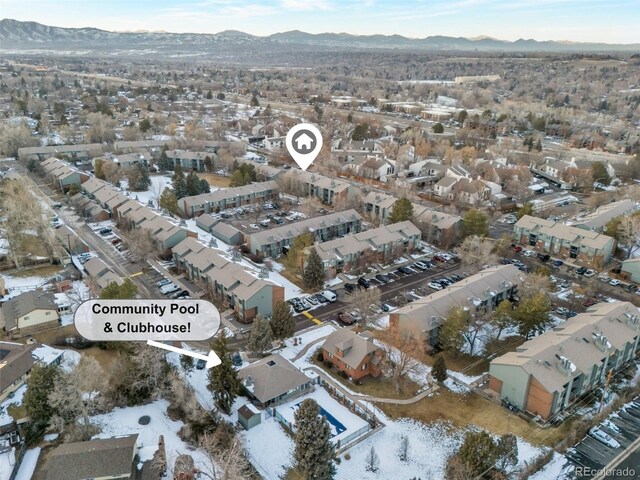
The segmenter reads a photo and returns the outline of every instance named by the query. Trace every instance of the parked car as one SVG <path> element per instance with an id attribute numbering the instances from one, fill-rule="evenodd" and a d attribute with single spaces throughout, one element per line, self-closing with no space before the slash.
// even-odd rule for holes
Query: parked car
<path id="1" fill-rule="evenodd" d="M 122 239 L 118 238 L 116 238 L 111 241 L 111 242 L 114 246 L 120 244 L 118 243 L 122 243 Z"/>
<path id="2" fill-rule="evenodd" d="M 559 285 L 563 288 L 570 288 L 572 284 L 571 281 L 567 280 L 565 280 Z"/>
<path id="3" fill-rule="evenodd" d="M 620 448 L 619 442 L 610 436 L 610 435 L 596 427 L 594 427 L 589 430 L 589 435 L 591 436 L 600 442 L 610 447 L 615 449 Z"/>
<path id="4" fill-rule="evenodd" d="M 451 274 L 451 278 L 453 279 L 457 282 L 462 280 L 464 278 L 457 274 Z"/>
<path id="5" fill-rule="evenodd" d="M 316 300 L 315 295 L 313 295 L 305 298 L 305 300 L 313 306 L 315 306 L 319 305 L 319 303 L 317 299 Z"/>
<path id="6" fill-rule="evenodd" d="M 177 285 L 173 283 L 169 283 L 161 287 L 160 290 L 161 294 L 166 295 L 168 295 L 175 292 L 181 288 Z"/>
<path id="7" fill-rule="evenodd" d="M 433 260 L 440 262 L 446 262 L 447 260 L 441 255 L 435 255 L 433 258 Z"/>
<path id="8" fill-rule="evenodd" d="M 337 316 L 337 320 L 342 323 L 346 325 L 352 325 L 356 322 L 352 315 L 346 312 L 338 312 Z"/>
<path id="9" fill-rule="evenodd" d="M 544 262 L 548 261 L 550 259 L 550 255 L 548 254 L 538 253 L 537 256 L 538 259 Z"/>
<path id="10" fill-rule="evenodd" d="M 438 283 L 433 281 L 428 283 L 428 287 L 429 287 L 435 290 L 441 290 L 445 287 Z"/>
<path id="11" fill-rule="evenodd" d="M 400 268 L 399 266 L 399 270 L 403 273 L 407 275 L 413 274 L 415 272 L 410 269 L 410 268 L 405 266 L 401 266 Z"/>
<path id="12" fill-rule="evenodd" d="M 186 290 L 178 290 L 178 291 L 171 295 L 170 298 L 173 299 L 177 299 L 181 297 L 188 296 L 189 294 L 190 293 Z"/>
<path id="13" fill-rule="evenodd" d="M 52 209 L 59 209 L 63 207 L 62 203 L 56 203 L 52 204 Z"/>
<path id="14" fill-rule="evenodd" d="M 250 228 L 259 230 L 260 228 L 260 226 L 256 224 L 250 224 L 249 226 Z"/>
<path id="15" fill-rule="evenodd" d="M 323 304 L 328 302 L 328 301 L 324 295 L 320 294 L 317 294 L 313 297 L 319 302 L 317 303 Z"/>
<path id="16" fill-rule="evenodd" d="M 392 307 L 388 304 L 386 303 L 382 303 L 380 307 L 383 312 L 388 312 L 390 311 Z"/>
<path id="17" fill-rule="evenodd" d="M 611 279 L 607 273 L 604 273 L 600 275 L 599 274 L 598 279 L 601 281 L 605 282 L 609 282 Z"/>
<path id="18" fill-rule="evenodd" d="M 453 284 L 454 283 L 445 278 L 441 278 L 436 280 L 435 281 L 446 287 L 447 286 L 449 286 Z"/>
<path id="19" fill-rule="evenodd" d="M 423 271 L 427 269 L 428 268 L 424 262 L 418 261 L 419 262 L 415 262 L 413 266 L 416 268 L 420 269 L 418 270 L 423 270 Z"/>
<path id="20" fill-rule="evenodd" d="M 370 281 L 364 277 L 360 277 L 358 280 L 358 284 L 366 289 L 370 287 Z"/>
<path id="21" fill-rule="evenodd" d="M 531 257 L 535 255 L 535 252 L 532 250 L 524 250 L 523 253 L 523 255 L 527 257 Z"/>
<path id="22" fill-rule="evenodd" d="M 608 283 L 612 286 L 619 286 L 621 284 L 620 280 L 616 279 L 613 279 Z"/>
<path id="23" fill-rule="evenodd" d="M 518 245 L 514 245 L 516 246 L 513 246 L 513 250 L 516 252 L 520 252 L 524 249 L 520 246 Z"/>
<path id="24" fill-rule="evenodd" d="M 167 279 L 168 278 L 163 278 L 163 279 L 157 282 L 156 285 L 159 287 L 161 287 L 170 283 L 172 283 L 171 280 Z"/>
<path id="25" fill-rule="evenodd" d="M 102 236 L 105 236 L 111 233 L 112 233 L 112 229 L 108 228 L 109 227 L 105 227 L 99 230 L 99 234 Z"/>
<path id="26" fill-rule="evenodd" d="M 555 260 L 552 262 L 553 266 L 558 267 L 562 266 L 565 263 L 561 260 Z"/>
<path id="27" fill-rule="evenodd" d="M 597 273 L 597 271 L 590 269 L 588 269 L 588 270 L 584 272 L 584 276 L 587 277 L 592 277 L 596 275 Z"/>
<path id="28" fill-rule="evenodd" d="M 375 277 L 377 280 L 383 284 L 385 284 L 389 282 L 391 280 L 386 275 L 382 274 L 377 274 Z"/>
<path id="29" fill-rule="evenodd" d="M 587 271 L 588 269 L 585 267 L 578 267 L 576 270 L 576 274 L 580 275 L 584 275 Z"/>
<path id="30" fill-rule="evenodd" d="M 345 283 L 343 287 L 346 292 L 350 293 L 354 291 L 356 289 L 357 285 L 352 283 Z"/>

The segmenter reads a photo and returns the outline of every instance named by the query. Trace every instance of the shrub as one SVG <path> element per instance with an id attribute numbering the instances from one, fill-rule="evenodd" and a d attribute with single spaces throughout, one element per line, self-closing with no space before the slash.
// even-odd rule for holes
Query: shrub
<path id="1" fill-rule="evenodd" d="M 350 460 L 351 458 L 351 457 L 350 453 L 347 452 L 344 456 L 345 460 Z"/>

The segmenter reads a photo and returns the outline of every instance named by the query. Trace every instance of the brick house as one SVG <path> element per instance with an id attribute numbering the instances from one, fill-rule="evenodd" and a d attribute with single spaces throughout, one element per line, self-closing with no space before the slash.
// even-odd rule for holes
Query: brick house
<path id="1" fill-rule="evenodd" d="M 374 344 L 371 340 L 360 335 L 347 328 L 340 328 L 329 335 L 323 344 L 322 349 L 323 360 L 331 362 L 334 367 L 348 375 L 351 379 L 355 381 L 367 376 L 378 377 L 382 373 L 381 366 L 383 358 L 383 353 L 382 349 Z"/>

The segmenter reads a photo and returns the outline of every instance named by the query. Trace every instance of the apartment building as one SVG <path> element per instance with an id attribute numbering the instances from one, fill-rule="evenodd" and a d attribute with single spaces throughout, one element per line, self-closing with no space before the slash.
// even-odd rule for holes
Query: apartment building
<path id="1" fill-rule="evenodd" d="M 516 294 L 518 285 L 523 281 L 523 274 L 514 265 L 503 265 L 485 269 L 452 285 L 405 306 L 390 314 L 390 324 L 411 330 L 423 336 L 425 341 L 432 346 L 437 346 L 439 329 L 453 307 L 465 307 L 476 311 L 495 307 L 505 299 L 510 299 Z"/>
<path id="2" fill-rule="evenodd" d="M 63 145 L 32 147 L 24 147 L 18 149 L 18 156 L 21 161 L 25 162 L 31 159 L 35 159 L 41 161 L 53 156 L 60 158 L 67 158 L 74 161 L 81 160 L 87 160 L 100 154 L 103 150 L 103 145 L 98 142 L 93 144 Z"/>
<path id="3" fill-rule="evenodd" d="M 616 248 L 616 242 L 614 238 L 601 234 L 596 231 L 588 230 L 531 216 L 525 214 L 514 226 L 514 239 L 518 243 L 532 247 L 541 252 L 547 253 L 557 258 L 566 259 L 592 266 L 602 266 L 610 261 Z"/>
<path id="4" fill-rule="evenodd" d="M 411 221 L 405 221 L 350 235 L 314 245 L 323 262 L 326 276 L 332 277 L 341 272 L 347 272 L 366 268 L 369 264 L 377 262 L 388 263 L 403 255 L 413 251 L 418 245 L 422 233 Z"/>
<path id="5" fill-rule="evenodd" d="M 307 196 L 314 196 L 321 200 L 323 203 L 332 205 L 339 200 L 346 200 L 353 197 L 359 193 L 360 189 L 348 182 L 342 180 L 331 178 L 315 173 L 303 171 L 291 170 L 295 176 L 295 180 L 302 185 L 302 189 L 306 192 Z"/>
<path id="6" fill-rule="evenodd" d="M 247 235 L 247 245 L 253 254 L 261 254 L 266 257 L 277 257 L 284 253 L 286 249 L 290 247 L 296 237 L 310 232 L 316 242 L 324 242 L 352 233 L 360 232 L 362 217 L 353 209 L 344 211 L 330 214 L 320 217 L 312 218 Z"/>
<path id="7" fill-rule="evenodd" d="M 81 184 L 89 179 L 89 175 L 76 169 L 71 167 L 66 163 L 54 157 L 50 157 L 50 158 L 42 162 L 41 165 L 45 173 L 45 175 L 55 182 L 57 188 L 63 191 L 67 191 L 73 185 L 81 186 Z"/>
<path id="8" fill-rule="evenodd" d="M 569 319 L 557 327 L 524 343 L 513 352 L 509 352 L 491 361 L 489 387 L 503 399 L 520 409 L 547 420 L 574 404 L 576 400 L 603 384 L 610 372 L 616 372 L 634 359 L 640 350 L 640 310 L 629 302 L 597 304 L 581 314 Z"/>
<path id="9" fill-rule="evenodd" d="M 277 198 L 278 194 L 278 184 L 274 181 L 266 181 L 268 182 L 255 183 L 247 185 L 214 191 L 214 192 L 185 197 L 179 200 L 178 205 L 181 215 L 186 218 L 196 217 L 204 213 L 213 213 L 230 208 L 234 208 L 258 203 L 262 203 Z"/>
<path id="10" fill-rule="evenodd" d="M 633 213 L 638 209 L 635 201 L 629 199 L 625 199 L 600 206 L 591 212 L 585 215 L 577 217 L 574 223 L 574 226 L 603 233 L 606 225 L 609 221 L 617 217 Z"/>
<path id="11" fill-rule="evenodd" d="M 194 170 L 199 171 L 205 171 L 207 168 L 207 163 L 211 162 L 212 166 L 216 156 L 214 153 L 203 151 L 166 150 L 167 159 L 172 163 L 173 167 L 181 166 L 186 171 Z"/>
<path id="12" fill-rule="evenodd" d="M 221 300 L 226 307 L 233 309 L 240 321 L 249 322 L 257 315 L 269 316 L 273 313 L 273 308 L 278 301 L 284 301 L 284 288 L 247 270 L 241 265 L 226 258 L 215 250 L 205 246 L 193 238 L 187 238 L 178 244 L 172 249 L 173 257 L 178 268 L 182 269 L 189 278 L 203 286 Z"/>

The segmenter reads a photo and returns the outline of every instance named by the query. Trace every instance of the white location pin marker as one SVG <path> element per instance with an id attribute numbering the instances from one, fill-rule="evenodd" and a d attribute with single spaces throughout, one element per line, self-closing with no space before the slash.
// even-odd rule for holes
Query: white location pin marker
<path id="1" fill-rule="evenodd" d="M 291 128 L 287 134 L 285 143 L 288 151 L 293 158 L 302 170 L 306 170 L 313 162 L 322 148 L 323 142 L 322 136 L 319 130 L 315 125 L 307 123 L 302 123 Z"/>

